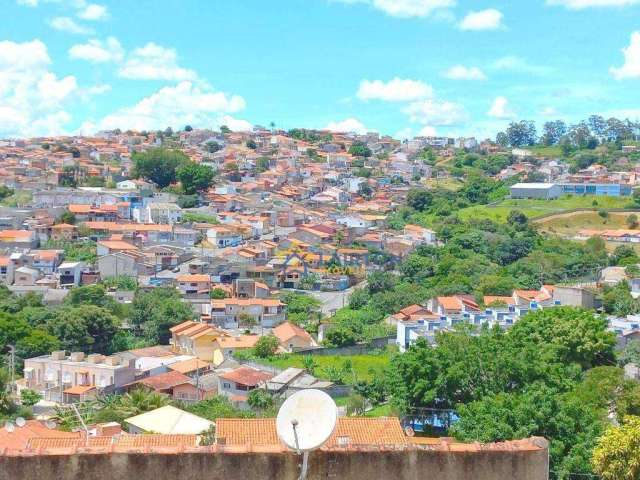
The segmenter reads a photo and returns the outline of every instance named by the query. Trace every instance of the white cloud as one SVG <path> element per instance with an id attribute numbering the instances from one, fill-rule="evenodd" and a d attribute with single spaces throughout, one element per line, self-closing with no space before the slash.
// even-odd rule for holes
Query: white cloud
<path id="1" fill-rule="evenodd" d="M 496 9 L 488 9 L 474 12 L 473 11 L 468 13 L 459 24 L 460 29 L 473 31 L 488 30 L 495 30 L 503 27 L 502 21 L 503 19 L 503 13 Z"/>
<path id="2" fill-rule="evenodd" d="M 424 126 L 418 133 L 419 136 L 430 137 L 432 137 L 437 136 L 437 132 L 435 128 L 431 126 Z"/>
<path id="3" fill-rule="evenodd" d="M 79 89 L 74 75 L 60 78 L 48 70 L 51 62 L 46 45 L 38 39 L 29 42 L 19 43 L 8 41 L 0 41 L 0 137 L 20 137 L 59 134 L 65 132 L 65 126 L 72 118 L 64 108 L 66 104 L 73 100 Z"/>
<path id="4" fill-rule="evenodd" d="M 412 122 L 430 126 L 447 126 L 460 124 L 465 122 L 468 117 L 467 113 L 462 105 L 453 102 L 430 99 L 412 103 L 402 109 L 403 113 L 407 114 Z"/>
<path id="5" fill-rule="evenodd" d="M 196 73 L 192 70 L 180 67 L 177 63 L 177 55 L 174 49 L 163 47 L 152 42 L 149 42 L 143 47 L 135 49 L 129 56 L 118 72 L 119 76 L 130 79 L 153 80 L 166 80 L 173 81 L 192 80 L 197 78 Z"/>
<path id="6" fill-rule="evenodd" d="M 515 114 L 511 108 L 507 99 L 502 96 L 498 96 L 494 101 L 492 105 L 487 113 L 488 116 L 495 118 L 501 119 L 505 119 L 514 118 Z"/>
<path id="7" fill-rule="evenodd" d="M 487 78 L 483 71 L 477 67 L 467 67 L 463 65 L 457 65 L 452 67 L 444 73 L 444 76 L 449 79 L 456 80 L 475 80 L 477 81 L 486 80 Z"/>
<path id="8" fill-rule="evenodd" d="M 80 129 L 84 131 L 121 128 L 119 129 L 152 130 L 163 129 L 167 127 L 180 128 L 187 124 L 202 127 L 217 127 L 225 123 L 232 129 L 241 127 L 246 128 L 251 124 L 233 118 L 228 115 L 245 109 L 245 100 L 240 96 L 215 91 L 207 85 L 196 86 L 191 81 L 183 81 L 174 86 L 164 87 L 132 106 L 120 109 L 104 118 L 95 124 L 87 123 Z"/>
<path id="9" fill-rule="evenodd" d="M 35 7 L 38 6 L 38 0 L 17 0 L 17 4 L 20 5 L 31 7 Z"/>
<path id="10" fill-rule="evenodd" d="M 331 122 L 324 128 L 330 131 L 342 133 L 347 133 L 351 132 L 359 134 L 366 134 L 368 130 L 362 122 L 355 118 L 348 118 L 342 121 L 337 121 Z"/>
<path id="11" fill-rule="evenodd" d="M 50 26 L 56 30 L 64 32 L 73 34 L 86 35 L 93 33 L 92 29 L 88 28 L 77 23 L 76 21 L 69 17 L 55 17 L 49 22 Z"/>
<path id="12" fill-rule="evenodd" d="M 433 93 L 432 87 L 420 81 L 408 79 L 401 79 L 397 77 L 387 82 L 376 80 L 372 81 L 364 80 L 361 82 L 356 96 L 362 100 L 380 100 L 394 102 L 410 101 L 430 97 Z"/>
<path id="13" fill-rule="evenodd" d="M 547 0 L 547 5 L 552 5 L 563 6 L 569 9 L 577 10 L 595 7 L 622 7 L 640 4 L 640 0 Z"/>
<path id="14" fill-rule="evenodd" d="M 85 20 L 92 21 L 102 20 L 108 17 L 108 11 L 106 6 L 98 4 L 89 4 L 77 13 L 78 17 Z"/>
<path id="15" fill-rule="evenodd" d="M 69 58 L 86 60 L 93 63 L 116 62 L 122 61 L 124 57 L 124 49 L 118 40 L 114 37 L 108 37 L 104 42 L 97 39 L 91 39 L 86 43 L 73 45 L 69 50 Z"/>
<path id="16" fill-rule="evenodd" d="M 529 74 L 542 75 L 549 73 L 552 69 L 547 66 L 533 64 L 518 56 L 511 55 L 502 57 L 496 60 L 491 64 L 491 68 L 495 70 L 506 71 L 510 71 Z"/>
<path id="17" fill-rule="evenodd" d="M 556 108 L 552 106 L 548 106 L 543 108 L 540 110 L 540 115 L 544 117 L 554 117 L 558 116 L 558 112 Z"/>
<path id="18" fill-rule="evenodd" d="M 611 74 L 618 80 L 634 78 L 640 78 L 640 31 L 632 32 L 630 43 L 628 47 L 622 49 L 625 61 L 623 65 L 619 68 L 613 67 L 610 70 Z"/>
<path id="19" fill-rule="evenodd" d="M 378 10 L 383 12 L 390 16 L 400 18 L 423 17 L 427 17 L 433 12 L 455 6 L 456 0 L 333 0 L 341 3 L 350 4 L 367 4 Z"/>

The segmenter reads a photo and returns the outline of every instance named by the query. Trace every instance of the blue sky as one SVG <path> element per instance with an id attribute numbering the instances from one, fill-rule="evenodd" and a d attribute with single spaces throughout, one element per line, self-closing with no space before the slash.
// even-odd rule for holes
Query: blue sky
<path id="1" fill-rule="evenodd" d="M 640 119 L 640 0 L 274 0 L 135 0 L 2 0 L 5 22 L 0 30 L 0 137 L 92 132 L 105 128 L 157 129 L 172 126 L 217 127 L 223 123 L 239 130 L 257 124 L 357 130 L 373 130 L 398 136 L 423 134 L 492 136 L 514 119 L 576 121 L 593 113 Z"/>

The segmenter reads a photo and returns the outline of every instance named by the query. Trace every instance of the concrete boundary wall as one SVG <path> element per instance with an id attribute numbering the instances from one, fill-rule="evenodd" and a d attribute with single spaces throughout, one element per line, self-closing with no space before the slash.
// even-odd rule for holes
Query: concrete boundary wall
<path id="1" fill-rule="evenodd" d="M 0 453 L 0 480 L 153 480 L 168 479 L 191 480 L 246 480 L 263 479 L 294 480 L 298 478 L 301 457 L 289 452 L 259 451 L 230 452 L 218 446 L 166 451 L 157 448 L 144 451 L 118 452 L 108 448 L 89 451 L 75 449 L 74 453 L 60 451 L 56 454 L 39 452 Z M 431 447 L 413 446 L 398 448 L 354 448 L 326 451 L 311 452 L 308 480 L 332 479 L 374 480 L 381 479 L 426 480 L 548 480 L 548 448 L 546 440 L 536 438 L 525 448 L 507 444 L 500 448 L 475 444 Z"/>

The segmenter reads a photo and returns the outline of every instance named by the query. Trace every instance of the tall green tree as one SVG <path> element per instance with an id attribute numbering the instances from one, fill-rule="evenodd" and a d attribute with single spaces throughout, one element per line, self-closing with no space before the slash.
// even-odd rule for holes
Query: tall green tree
<path id="1" fill-rule="evenodd" d="M 153 148 L 143 152 L 136 152 L 131 156 L 134 164 L 133 173 L 134 178 L 144 178 L 153 182 L 161 188 L 166 187 L 176 181 L 176 169 L 190 159 L 181 151 L 162 148 Z"/>

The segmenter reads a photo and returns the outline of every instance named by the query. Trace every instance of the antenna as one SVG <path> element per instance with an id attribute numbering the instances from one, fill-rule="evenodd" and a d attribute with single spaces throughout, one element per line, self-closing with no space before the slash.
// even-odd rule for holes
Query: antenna
<path id="1" fill-rule="evenodd" d="M 289 448 L 299 454 L 303 454 L 302 468 L 299 480 L 305 480 L 307 472 L 309 452 L 319 448 L 326 443 L 335 429 L 337 422 L 337 408 L 335 403 L 329 395 L 322 391 L 314 389 L 307 389 L 295 393 L 284 402 L 279 410 L 276 421 L 276 428 L 279 439 Z"/>
<path id="2" fill-rule="evenodd" d="M 8 421 L 5 424 L 5 430 L 9 433 L 11 433 L 15 431 L 15 426 L 12 422 Z"/>
<path id="3" fill-rule="evenodd" d="M 16 423 L 17 427 L 23 427 L 26 425 L 26 421 L 25 418 L 21 417 L 17 417 L 15 420 L 15 425 Z"/>

